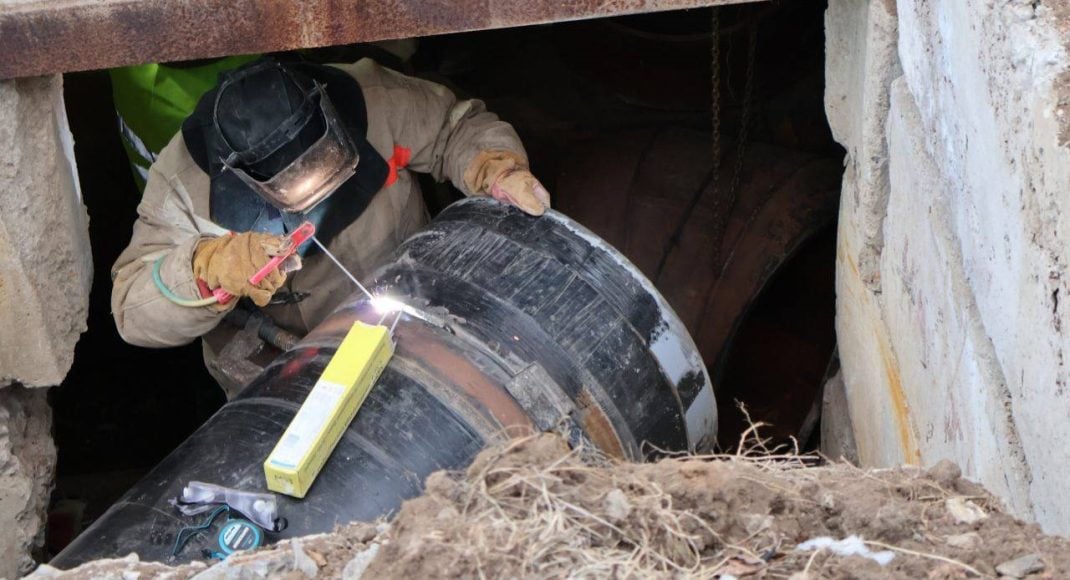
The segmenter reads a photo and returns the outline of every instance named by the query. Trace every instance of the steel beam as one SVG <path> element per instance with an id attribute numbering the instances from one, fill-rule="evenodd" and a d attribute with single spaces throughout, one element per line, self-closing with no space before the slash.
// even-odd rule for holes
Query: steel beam
<path id="1" fill-rule="evenodd" d="M 742 3 L 752 0 L 286 0 L 0 0 L 0 79 L 129 65 L 316 47 L 486 29 L 512 27 L 629 14 Z"/>

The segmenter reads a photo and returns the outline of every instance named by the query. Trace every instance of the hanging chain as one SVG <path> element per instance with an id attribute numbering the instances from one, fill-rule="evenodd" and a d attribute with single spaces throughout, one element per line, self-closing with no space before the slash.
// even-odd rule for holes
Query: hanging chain
<path id="1" fill-rule="evenodd" d="M 738 137 L 736 143 L 732 175 L 724 195 L 720 195 L 721 139 L 720 33 L 719 9 L 713 8 L 711 12 L 712 33 L 711 68 L 712 91 L 711 98 L 711 136 L 713 157 L 710 171 L 684 211 L 663 252 L 655 271 L 654 282 L 658 282 L 672 252 L 676 247 L 691 216 L 707 188 L 711 190 L 713 197 L 713 223 L 711 238 L 713 245 L 712 268 L 719 273 L 723 269 L 722 252 L 729 219 L 736 204 L 749 137 L 749 128 L 752 109 L 756 63 L 758 18 L 752 18 L 747 27 L 748 41 L 744 91 L 740 111 L 740 121 Z"/>
<path id="2" fill-rule="evenodd" d="M 721 123 L 720 98 L 721 94 L 720 85 L 720 26 L 719 21 L 720 9 L 715 7 L 711 9 L 711 83 L 712 87 L 711 100 L 712 177 L 712 184 L 714 196 L 716 197 L 719 180 L 721 157 L 720 127 Z"/>
<path id="3" fill-rule="evenodd" d="M 653 281 L 657 284 L 670 256 L 682 237 L 683 231 L 705 190 L 712 186 L 714 196 L 717 197 L 721 161 L 720 130 L 721 119 L 720 114 L 720 38 L 719 9 L 715 7 L 711 9 L 711 84 L 712 88 L 711 99 L 711 131 L 712 159 L 711 168 L 700 186 L 692 196 L 688 204 L 684 209 L 674 230 L 667 242 L 654 272 Z"/>
<path id="4" fill-rule="evenodd" d="M 748 26 L 748 57 L 744 92 L 740 114 L 740 128 L 737 142 L 735 163 L 727 197 L 732 197 L 726 208 L 717 202 L 714 207 L 714 229 L 712 238 L 713 250 L 711 265 L 713 272 L 712 280 L 703 293 L 705 300 L 698 320 L 706 320 L 709 308 L 714 308 L 713 294 L 720 283 L 731 254 L 725 259 L 723 252 L 728 221 L 735 204 L 736 192 L 740 183 L 747 142 L 749 138 L 749 124 L 753 97 L 757 44 L 757 29 L 761 16 L 752 19 Z"/>
<path id="5" fill-rule="evenodd" d="M 741 180 L 743 164 L 749 137 L 750 114 L 752 109 L 757 41 L 757 25 L 752 21 L 748 28 L 748 58 L 746 72 L 746 77 L 740 117 L 740 124 L 733 175 L 727 192 L 729 198 L 734 198 Z"/>
<path id="6" fill-rule="evenodd" d="M 717 279 L 724 267 L 723 248 L 730 218 L 736 205 L 738 190 L 741 180 L 747 145 L 749 138 L 749 128 L 753 97 L 757 44 L 757 21 L 752 19 L 747 28 L 747 58 L 744 91 L 740 112 L 740 122 L 732 174 L 728 187 L 723 196 L 718 196 L 715 188 L 714 219 L 712 236 L 713 248 L 712 267 Z"/>

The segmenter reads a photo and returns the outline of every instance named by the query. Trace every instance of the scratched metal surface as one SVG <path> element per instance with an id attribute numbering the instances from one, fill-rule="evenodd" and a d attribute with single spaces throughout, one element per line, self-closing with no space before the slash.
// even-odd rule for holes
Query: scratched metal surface
<path id="1" fill-rule="evenodd" d="M 441 34 L 493 28 L 504 28 L 620 15 L 741 3 L 755 0 L 537 0 L 515 1 L 491 0 L 313 0 L 302 1 L 260 0 L 50 0 L 20 1 L 0 1 L 0 79 L 139 64 L 287 50 Z"/>

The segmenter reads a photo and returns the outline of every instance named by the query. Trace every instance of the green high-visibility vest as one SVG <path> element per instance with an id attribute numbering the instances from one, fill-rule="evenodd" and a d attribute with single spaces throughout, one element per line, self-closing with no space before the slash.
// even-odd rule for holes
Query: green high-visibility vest
<path id="1" fill-rule="evenodd" d="M 159 153 L 180 129 L 182 123 L 193 111 L 201 96 L 216 85 L 219 74 L 255 59 L 258 55 L 233 56 L 201 63 L 171 64 L 154 63 L 111 69 L 110 73 L 114 103 L 116 108 L 121 136 L 139 189 L 144 190 L 149 168 Z"/>

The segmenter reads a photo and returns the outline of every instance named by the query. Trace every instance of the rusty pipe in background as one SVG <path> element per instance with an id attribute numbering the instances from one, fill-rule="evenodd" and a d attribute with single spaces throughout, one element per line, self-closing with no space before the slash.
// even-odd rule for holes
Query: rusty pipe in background
<path id="1" fill-rule="evenodd" d="M 627 259 L 591 232 L 556 211 L 537 219 L 488 198 L 468 198 L 445 209 L 428 227 L 402 244 L 393 261 L 377 271 L 371 292 L 404 306 L 395 330 L 396 353 L 304 500 L 280 497 L 280 511 L 290 526 L 270 540 L 328 531 L 349 521 L 369 521 L 396 511 L 404 499 L 420 494 L 425 478 L 435 470 L 465 468 L 484 445 L 511 434 L 556 430 L 575 444 L 586 442 L 613 456 L 637 461 L 664 451 L 701 450 L 711 447 L 717 427 L 716 404 L 706 369 L 685 327 L 651 284 Z M 265 491 L 262 464 L 355 320 L 374 323 L 383 316 L 365 296 L 351 298 L 194 433 L 50 563 L 64 569 L 95 559 L 137 552 L 143 560 L 167 561 L 178 530 L 193 523 L 167 504 L 192 479 L 252 491 Z M 180 562 L 198 558 L 203 548 L 212 549 L 213 538 L 202 534 L 181 552 Z"/>

